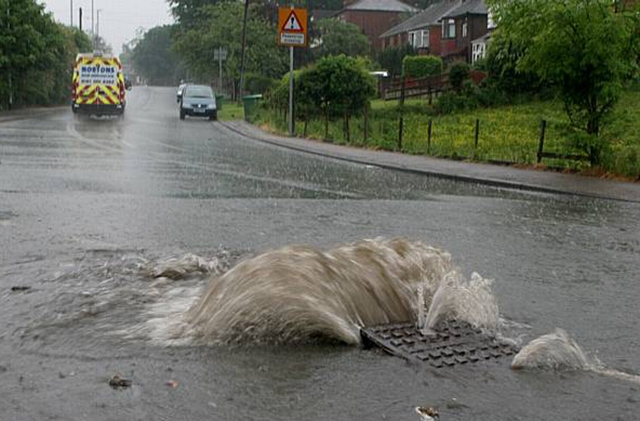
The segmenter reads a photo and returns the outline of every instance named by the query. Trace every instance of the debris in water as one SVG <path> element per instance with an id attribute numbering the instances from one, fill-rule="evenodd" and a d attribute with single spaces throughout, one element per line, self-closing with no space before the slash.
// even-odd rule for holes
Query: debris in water
<path id="1" fill-rule="evenodd" d="M 22 292 L 30 290 L 32 288 L 29 286 L 12 286 L 11 289 L 11 291 L 16 292 Z"/>
<path id="2" fill-rule="evenodd" d="M 112 388 L 116 389 L 123 388 L 127 388 L 131 386 L 133 382 L 129 379 L 124 378 L 117 374 L 114 375 L 114 376 L 110 378 L 108 383 Z"/>
<path id="3" fill-rule="evenodd" d="M 416 413 L 417 413 L 422 417 L 421 420 L 424 421 L 431 421 L 435 419 L 435 418 L 439 418 L 439 414 L 437 410 L 435 408 L 431 407 L 423 407 L 419 406 L 415 408 Z"/>
<path id="4" fill-rule="evenodd" d="M 166 385 L 174 389 L 178 387 L 179 383 L 177 381 L 173 380 L 170 380 L 166 382 Z"/>

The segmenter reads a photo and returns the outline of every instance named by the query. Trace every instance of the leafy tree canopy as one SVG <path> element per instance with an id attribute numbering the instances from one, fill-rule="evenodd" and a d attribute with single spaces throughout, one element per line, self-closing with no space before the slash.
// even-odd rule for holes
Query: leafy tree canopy
<path id="1" fill-rule="evenodd" d="M 360 28 L 353 24 L 341 21 L 337 19 L 323 19 L 318 23 L 319 37 L 319 46 L 315 48 L 315 56 L 318 58 L 331 55 L 337 55 L 344 54 L 348 56 L 367 56 L 370 52 L 370 43 L 367 37 L 361 32 Z"/>
<path id="2" fill-rule="evenodd" d="M 516 51 L 521 52 L 516 63 L 516 70 L 520 72 L 532 72 L 556 89 L 574 125 L 583 129 L 590 135 L 598 135 L 601 124 L 619 98 L 624 82 L 637 71 L 636 59 L 638 55 L 637 16 L 631 13 L 615 13 L 610 0 L 487 0 L 494 13 L 498 27 L 494 35 L 500 45 L 508 44 Z M 592 150 L 592 162 L 597 159 L 597 154 Z"/>
<path id="3" fill-rule="evenodd" d="M 45 13 L 44 6 L 33 0 L 0 0 L 0 28 L 4 28 L 0 33 L 0 72 L 4 77 L 0 78 L 0 108 L 16 105 L 47 104 L 61 103 L 69 97 L 70 89 L 71 68 L 76 54 L 91 44 L 90 39 L 83 33 L 76 29 L 68 28 L 54 21 L 50 14 Z"/>
<path id="4" fill-rule="evenodd" d="M 137 43 L 131 52 L 131 61 L 138 74 L 147 79 L 148 83 L 154 85 L 175 85 L 178 77 L 177 72 L 179 61 L 172 49 L 172 34 L 174 27 L 170 25 L 165 25 L 153 28 L 146 32 L 142 38 Z"/>
<path id="5" fill-rule="evenodd" d="M 182 26 L 176 34 L 174 48 L 194 73 L 198 79 L 213 79 L 217 72 L 215 56 L 215 51 L 221 47 L 227 50 L 227 56 L 223 64 L 223 71 L 226 76 L 238 82 L 240 73 L 242 28 L 238 23 L 243 21 L 243 4 L 238 2 L 226 2 L 206 7 L 201 10 L 204 17 L 200 28 L 186 28 Z M 279 78 L 285 73 L 288 66 L 287 49 L 278 47 L 276 43 L 276 28 L 272 27 L 259 15 L 250 11 L 247 26 L 246 59 L 245 69 L 247 73 L 253 73 L 272 78 Z"/>

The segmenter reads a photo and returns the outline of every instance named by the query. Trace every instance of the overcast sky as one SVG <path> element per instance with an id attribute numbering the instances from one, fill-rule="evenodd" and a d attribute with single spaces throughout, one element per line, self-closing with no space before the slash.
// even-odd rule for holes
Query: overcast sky
<path id="1" fill-rule="evenodd" d="M 38 0 L 38 2 L 45 5 L 47 11 L 52 13 L 55 20 L 69 25 L 71 21 L 70 16 L 71 7 L 73 4 L 73 25 L 79 27 L 79 8 L 83 8 L 83 21 L 82 28 L 89 33 L 92 25 L 91 16 L 92 1 L 94 13 L 94 24 L 98 27 L 98 14 L 99 16 L 99 28 L 95 29 L 113 48 L 115 54 L 120 54 L 122 50 L 122 44 L 126 43 L 135 38 L 138 28 L 150 29 L 156 26 L 173 23 L 173 20 L 167 0 Z"/>

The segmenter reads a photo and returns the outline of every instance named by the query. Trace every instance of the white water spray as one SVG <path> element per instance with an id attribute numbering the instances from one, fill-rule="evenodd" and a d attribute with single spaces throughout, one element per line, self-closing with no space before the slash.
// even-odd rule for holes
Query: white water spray
<path id="1" fill-rule="evenodd" d="M 597 359 L 589 357 L 563 329 L 556 329 L 553 333 L 547 334 L 533 340 L 520 351 L 513 359 L 511 367 L 515 369 L 542 369 L 565 370 L 582 370 L 589 371 L 638 384 L 640 384 L 640 376 L 630 374 L 604 367 Z"/>

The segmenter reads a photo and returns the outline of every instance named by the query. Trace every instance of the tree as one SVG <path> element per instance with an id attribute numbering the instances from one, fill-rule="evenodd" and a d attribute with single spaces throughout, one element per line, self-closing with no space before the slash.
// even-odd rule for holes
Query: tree
<path id="1" fill-rule="evenodd" d="M 223 64 L 223 71 L 227 78 L 233 81 L 232 92 L 238 92 L 236 88 L 240 78 L 241 41 L 242 25 L 237 23 L 243 21 L 243 4 L 238 2 L 225 2 L 201 9 L 203 19 L 200 27 L 188 29 L 183 26 L 176 32 L 174 47 L 189 68 L 198 79 L 207 80 L 212 80 L 217 77 L 217 68 L 215 58 L 215 51 L 220 47 L 227 49 L 227 56 Z M 271 78 L 279 78 L 287 71 L 287 49 L 278 47 L 276 43 L 276 29 L 271 27 L 261 16 L 250 12 L 247 26 L 246 73 L 264 76 Z"/>
<path id="2" fill-rule="evenodd" d="M 320 46 L 315 49 L 315 57 L 318 58 L 330 55 L 337 55 L 344 54 L 348 56 L 365 56 L 369 55 L 371 48 L 369 40 L 361 31 L 359 27 L 353 24 L 341 21 L 337 19 L 323 19 L 318 25 Z"/>
<path id="3" fill-rule="evenodd" d="M 488 0 L 489 5 L 494 10 L 498 27 L 495 34 L 497 39 L 504 38 L 523 54 L 517 60 L 516 70 L 523 72 L 532 72 L 555 88 L 573 125 L 583 130 L 590 136 L 597 140 L 603 121 L 609 116 L 621 93 L 624 82 L 637 71 L 638 40 L 634 33 L 638 17 L 630 13 L 615 14 L 610 0 Z M 598 163 L 602 146 L 599 141 L 586 142 L 591 162 Z"/>
<path id="4" fill-rule="evenodd" d="M 403 64 L 404 57 L 416 55 L 416 51 L 409 43 L 404 46 L 387 48 L 378 53 L 378 55 L 376 59 L 379 65 L 384 69 L 388 71 L 391 77 L 395 77 L 402 74 Z"/>
<path id="5" fill-rule="evenodd" d="M 1 106 L 40 104 L 38 105 L 58 104 L 68 99 L 70 92 L 71 67 L 79 48 L 84 48 L 91 43 L 88 37 L 79 31 L 54 22 L 50 14 L 44 13 L 44 6 L 39 4 L 34 0 L 0 0 L 0 29 L 0 100 Z"/>
<path id="6" fill-rule="evenodd" d="M 172 49 L 172 32 L 174 27 L 170 25 L 166 25 L 153 28 L 146 32 L 137 43 L 131 52 L 131 60 L 136 72 L 147 80 L 150 85 L 176 85 L 178 77 L 177 72 L 179 61 Z"/>
<path id="7" fill-rule="evenodd" d="M 304 70 L 300 75 L 299 85 L 300 95 L 305 97 L 305 105 L 313 104 L 316 109 L 325 116 L 325 124 L 327 124 L 330 117 L 339 116 L 343 117 L 345 135 L 349 142 L 349 123 L 350 117 L 357 113 L 362 112 L 369 106 L 369 102 L 375 93 L 375 83 L 373 78 L 368 72 L 364 61 L 356 58 L 340 55 L 338 56 L 328 56 L 324 57 L 311 67 Z"/>

